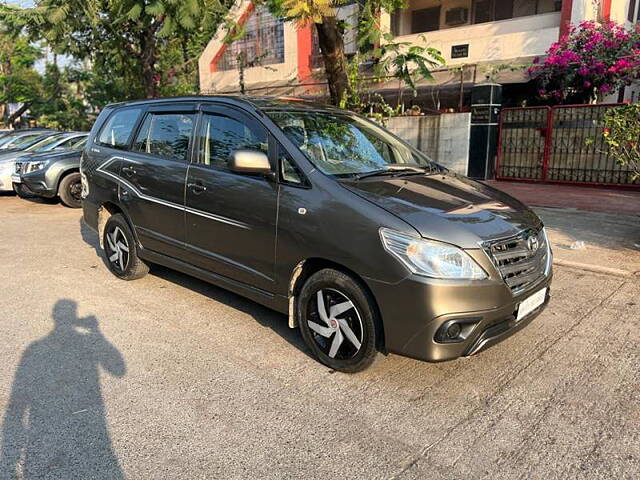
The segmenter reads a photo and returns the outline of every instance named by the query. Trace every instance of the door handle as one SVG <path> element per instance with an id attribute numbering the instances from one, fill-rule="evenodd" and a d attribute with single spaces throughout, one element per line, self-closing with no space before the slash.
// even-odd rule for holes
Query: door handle
<path id="1" fill-rule="evenodd" d="M 187 184 L 187 186 L 194 194 L 198 195 L 202 193 L 207 190 L 207 188 L 202 182 L 198 181 L 195 183 L 191 183 Z"/>
<path id="2" fill-rule="evenodd" d="M 129 177 L 129 178 L 133 176 L 136 172 L 134 168 L 130 166 L 124 166 L 123 168 L 122 166 L 122 171 L 125 176 Z"/>

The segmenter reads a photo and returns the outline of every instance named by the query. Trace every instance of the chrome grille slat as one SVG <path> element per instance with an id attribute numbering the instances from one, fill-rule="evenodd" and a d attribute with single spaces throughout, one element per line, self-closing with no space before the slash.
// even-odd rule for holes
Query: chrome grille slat
<path id="1" fill-rule="evenodd" d="M 532 272 L 525 275 L 507 278 L 505 280 L 508 286 L 513 287 L 530 283 L 534 281 L 539 278 L 538 272 Z"/>
<path id="2" fill-rule="evenodd" d="M 528 253 L 525 249 L 518 248 L 511 251 L 501 252 L 497 252 L 493 254 L 494 258 L 498 261 L 507 260 L 514 258 L 521 257 L 526 257 Z"/>
<path id="3" fill-rule="evenodd" d="M 504 276 L 520 272 L 524 272 L 536 266 L 539 260 L 539 258 L 532 257 L 532 258 L 511 263 L 504 266 L 500 267 L 500 271 Z"/>
<path id="4" fill-rule="evenodd" d="M 547 263 L 548 247 L 543 231 L 527 230 L 516 236 L 491 242 L 485 243 L 485 249 L 507 285 L 511 290 L 513 295 L 517 295 L 536 285 L 540 279 L 544 276 Z M 530 249 L 530 242 L 534 244 L 537 240 L 538 249 Z"/>

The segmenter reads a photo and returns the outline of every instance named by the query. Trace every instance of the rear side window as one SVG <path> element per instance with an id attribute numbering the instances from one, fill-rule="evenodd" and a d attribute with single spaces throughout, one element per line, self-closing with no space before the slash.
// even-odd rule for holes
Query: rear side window
<path id="1" fill-rule="evenodd" d="M 193 130 L 195 114 L 177 113 L 152 113 L 147 116 L 139 133 L 134 144 L 133 150 L 173 160 L 188 162 L 189 145 Z"/>
<path id="2" fill-rule="evenodd" d="M 102 129 L 98 141 L 101 144 L 115 148 L 124 149 L 128 146 L 128 142 L 141 111 L 139 108 L 132 108 L 128 109 L 118 110 L 111 115 Z"/>
<path id="3" fill-rule="evenodd" d="M 216 114 L 204 114 L 200 136 L 200 163 L 223 168 L 227 168 L 227 163 L 232 153 L 237 150 L 244 149 L 260 150 L 266 153 L 268 149 L 267 133 L 265 129 L 253 123 L 244 122 L 241 117 L 236 119 Z"/>

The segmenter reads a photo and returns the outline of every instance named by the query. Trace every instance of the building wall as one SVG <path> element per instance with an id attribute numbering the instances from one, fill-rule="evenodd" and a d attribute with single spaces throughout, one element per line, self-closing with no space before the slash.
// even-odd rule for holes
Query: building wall
<path id="1" fill-rule="evenodd" d="M 571 20 L 573 24 L 578 24 L 585 20 L 591 20 L 596 21 L 608 19 L 624 25 L 626 19 L 629 0 L 572 0 L 572 11 Z"/>
<path id="2" fill-rule="evenodd" d="M 544 55 L 547 50 L 562 34 L 561 17 L 575 24 L 585 20 L 598 19 L 604 15 L 619 23 L 625 23 L 630 0 L 563 0 L 562 12 L 554 12 L 485 23 L 452 27 L 445 24 L 446 11 L 459 6 L 469 8 L 469 23 L 471 15 L 471 0 L 411 0 L 397 22 L 400 33 L 410 32 L 411 26 L 411 11 L 441 4 L 440 30 L 423 33 L 399 35 L 396 40 L 414 44 L 433 46 L 441 51 L 447 64 L 451 66 L 457 65 L 526 63 L 534 57 Z M 300 29 L 288 22 L 284 27 L 285 62 L 279 64 L 250 68 L 245 71 L 245 83 L 248 88 L 272 87 L 314 82 L 314 72 L 309 63 L 310 49 L 313 26 Z M 208 45 L 199 60 L 200 86 L 202 92 L 237 92 L 239 88 L 239 76 L 237 71 L 216 71 L 214 61 L 224 47 L 222 28 Z M 238 0 L 230 14 L 240 22 L 252 5 L 251 0 Z M 452 46 L 468 45 L 468 57 L 452 59 Z M 339 18 L 352 19 L 357 12 L 354 4 L 339 9 Z M 356 51 L 355 31 L 345 37 L 346 52 Z M 392 16 L 384 12 L 380 17 L 383 30 L 391 32 Z M 626 98 L 631 98 L 632 90 L 628 88 Z M 512 82 L 520 82 L 516 74 Z M 546 3 L 553 0 L 539 0 Z"/>
<path id="3" fill-rule="evenodd" d="M 419 10 L 427 8 L 440 7 L 440 30 L 464 27 L 465 24 L 447 25 L 446 20 L 446 12 L 459 7 L 467 9 L 467 18 L 466 25 L 472 25 L 473 4 L 472 0 L 412 0 L 408 2 L 407 8 L 402 9 L 398 14 L 399 18 L 398 25 L 398 34 L 402 36 L 411 34 L 411 19 L 413 11 Z M 527 18 L 531 19 L 536 16 L 528 14 L 536 9 L 536 0 L 515 0 L 513 7 L 514 18 L 524 18 L 527 14 Z M 538 0 L 540 12 L 553 13 L 555 8 L 555 0 Z"/>
<path id="4" fill-rule="evenodd" d="M 286 83 L 296 81 L 298 70 L 297 47 L 298 43 L 296 27 L 290 23 L 284 23 L 284 63 L 255 67 L 246 69 L 244 73 L 245 77 L 245 84 L 248 86 L 266 81 Z M 239 75 L 238 70 L 218 71 L 215 64 L 225 46 L 224 39 L 225 33 L 222 27 L 209 43 L 199 60 L 200 91 L 234 91 L 239 90 Z M 240 24 L 245 17 L 251 14 L 253 7 L 251 1 L 245 0 L 236 3 L 231 12 L 231 16 L 239 19 Z"/>
<path id="5" fill-rule="evenodd" d="M 312 25 L 301 27 L 287 21 L 284 25 L 284 63 L 252 67 L 244 71 L 245 83 L 248 89 L 254 86 L 261 87 L 280 86 L 302 82 L 312 82 L 309 60 L 311 41 L 311 37 L 314 33 Z M 199 69 L 200 91 L 205 92 L 235 92 L 239 90 L 239 74 L 237 70 L 220 71 L 216 67 L 216 60 L 225 47 L 224 40 L 225 32 L 221 28 L 207 46 L 199 60 Z M 230 13 L 230 18 L 236 18 L 239 24 L 243 23 L 245 17 L 251 14 L 253 7 L 251 0 L 240 0 L 235 4 Z M 338 9 L 337 15 L 339 19 L 355 24 L 355 17 L 357 13 L 357 5 L 348 5 Z M 357 49 L 356 30 L 354 29 L 345 34 L 345 53 L 355 53 Z"/>
<path id="6" fill-rule="evenodd" d="M 470 129 L 471 113 L 451 113 L 449 114 L 418 116 L 403 116 L 390 118 L 386 126 L 390 131 L 427 155 L 438 163 L 457 173 L 466 175 L 468 170 Z"/>
<path id="7" fill-rule="evenodd" d="M 437 48 L 442 52 L 447 64 L 451 65 L 501 61 L 507 62 L 512 59 L 518 59 L 543 55 L 552 43 L 559 39 L 560 15 L 559 11 L 545 14 L 479 24 L 462 26 L 423 33 L 404 35 L 396 37 L 398 41 L 404 41 L 420 45 L 426 45 Z M 469 44 L 469 53 L 468 57 L 456 59 L 451 58 L 451 46 Z M 391 15 L 383 15 L 382 19 L 389 32 L 391 28 Z"/>

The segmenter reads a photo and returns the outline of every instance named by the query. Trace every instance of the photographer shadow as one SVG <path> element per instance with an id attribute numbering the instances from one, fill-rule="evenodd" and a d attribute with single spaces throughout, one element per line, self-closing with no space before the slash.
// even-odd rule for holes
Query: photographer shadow
<path id="1" fill-rule="evenodd" d="M 54 328 L 47 336 L 31 343 L 23 353 L 15 375 L 10 398 L 4 416 L 2 428 L 2 444 L 0 452 L 0 479 L 27 478 L 99 478 L 120 479 L 124 476 L 110 439 L 100 384 L 100 369 L 116 377 L 125 376 L 126 368 L 122 354 L 102 335 L 96 317 L 77 318 L 77 302 L 65 299 L 57 301 L 53 309 Z"/>

